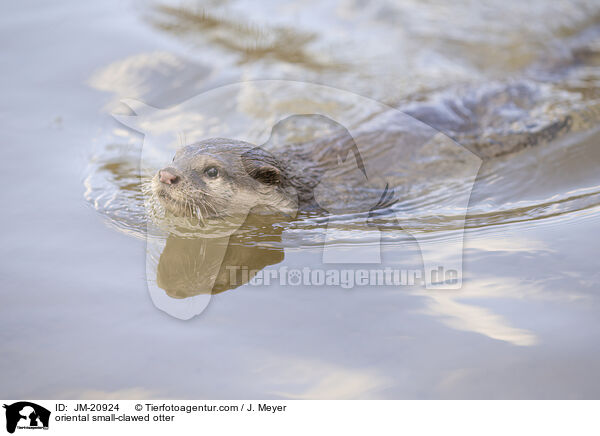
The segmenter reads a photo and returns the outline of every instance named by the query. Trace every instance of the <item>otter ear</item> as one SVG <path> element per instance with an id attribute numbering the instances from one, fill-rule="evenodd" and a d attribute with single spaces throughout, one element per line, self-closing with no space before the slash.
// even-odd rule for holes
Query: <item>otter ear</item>
<path id="1" fill-rule="evenodd" d="M 242 154 L 242 163 L 247 173 L 253 178 L 265 184 L 274 185 L 281 183 L 281 172 L 278 167 L 276 158 L 265 150 L 259 147 L 256 147 Z"/>
<path id="2" fill-rule="evenodd" d="M 275 185 L 280 183 L 281 177 L 280 171 L 276 167 L 269 165 L 261 165 L 250 170 L 249 175 L 255 179 L 265 184 Z"/>

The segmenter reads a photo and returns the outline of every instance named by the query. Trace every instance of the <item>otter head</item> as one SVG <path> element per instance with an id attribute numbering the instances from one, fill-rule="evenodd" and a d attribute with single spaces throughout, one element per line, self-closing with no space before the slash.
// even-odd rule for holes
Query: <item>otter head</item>
<path id="1" fill-rule="evenodd" d="M 171 216 L 197 219 L 199 224 L 204 225 L 211 220 L 222 220 L 238 224 L 244 220 L 249 212 L 278 212 L 291 215 L 295 214 L 297 207 L 297 199 L 293 188 L 287 183 L 283 165 L 272 155 L 263 149 L 242 141 L 218 138 L 203 141 L 184 147 L 177 151 L 171 164 L 157 172 L 151 182 L 151 195 Z"/>

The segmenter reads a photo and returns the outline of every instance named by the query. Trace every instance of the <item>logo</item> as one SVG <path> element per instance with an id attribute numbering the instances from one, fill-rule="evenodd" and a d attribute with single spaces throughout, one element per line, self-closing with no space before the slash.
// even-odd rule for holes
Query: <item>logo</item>
<path id="1" fill-rule="evenodd" d="M 287 251 L 282 234 L 288 227 L 278 224 L 262 232 L 254 224 L 244 227 L 250 211 L 272 210 L 310 228 L 310 244 L 323 241 L 318 266 L 304 275 L 294 269 L 277 275 L 289 284 L 317 284 L 328 277 L 332 286 L 343 281 L 347 286 L 402 282 L 413 283 L 413 269 L 420 269 L 419 282 L 427 289 L 461 289 L 462 283 L 464 226 L 470 197 L 482 160 L 448 136 L 412 117 L 383 103 L 342 90 L 304 82 L 267 80 L 236 83 L 208 90 L 174 106 L 158 109 L 136 100 L 120 100 L 131 110 L 114 116 L 120 123 L 145 135 L 139 164 L 141 180 L 148 180 L 143 191 L 147 218 L 146 281 L 155 306 L 178 318 L 187 320 L 205 310 L 213 294 L 241 286 L 268 266 L 282 262 Z M 250 175 L 251 190 L 246 184 L 239 187 L 219 181 L 207 182 L 205 176 L 195 189 L 197 196 L 186 195 L 197 174 L 173 165 L 177 151 L 206 140 L 220 145 L 233 141 L 255 146 L 250 154 L 232 147 L 226 156 L 235 173 Z M 276 155 L 290 163 L 289 173 L 294 181 L 281 185 Z M 247 244 L 253 236 L 266 237 L 265 244 Z M 307 218 L 297 216 L 303 205 Z M 364 265 L 381 266 L 365 272 Z M 323 214 L 310 215 L 312 210 L 322 210 Z M 160 197 L 172 201 L 165 206 Z M 291 231 L 284 236 L 294 238 Z"/>
<path id="2" fill-rule="evenodd" d="M 22 401 L 7 405 L 2 405 L 6 410 L 6 428 L 9 433 L 14 433 L 16 429 L 48 429 L 50 416 L 51 412 L 43 407 L 31 402 Z"/>

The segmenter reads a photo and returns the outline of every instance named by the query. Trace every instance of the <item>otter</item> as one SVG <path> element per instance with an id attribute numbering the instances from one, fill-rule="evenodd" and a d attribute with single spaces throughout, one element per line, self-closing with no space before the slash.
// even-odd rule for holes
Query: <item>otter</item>
<path id="1" fill-rule="evenodd" d="M 375 175 L 368 179 L 364 161 L 353 138 L 345 131 L 330 138 L 308 142 L 289 144 L 280 152 L 270 152 L 261 147 L 240 140 L 221 138 L 208 139 L 180 148 L 176 153 L 170 165 L 159 170 L 151 180 L 151 196 L 161 204 L 162 208 L 173 216 L 195 218 L 202 227 L 215 220 L 224 220 L 239 225 L 250 214 L 283 214 L 292 218 L 299 212 L 323 213 L 337 211 L 341 213 L 379 210 L 389 207 L 399 199 L 387 183 Z M 374 180 L 381 182 L 379 186 L 375 186 Z M 316 198 L 318 187 L 320 196 Z M 394 173 L 396 165 L 392 162 Z"/>
<path id="2" fill-rule="evenodd" d="M 279 213 L 294 216 L 298 210 L 314 208 L 313 188 L 318 182 L 319 171 L 316 166 L 310 165 L 299 156 L 278 156 L 252 144 L 243 141 L 223 138 L 213 138 L 182 147 L 176 153 L 171 164 L 157 172 L 151 182 L 152 193 L 166 211 L 175 216 L 197 217 L 199 224 L 204 225 L 212 219 L 222 219 L 233 220 L 237 217 L 243 218 L 251 211 L 258 214 Z"/>

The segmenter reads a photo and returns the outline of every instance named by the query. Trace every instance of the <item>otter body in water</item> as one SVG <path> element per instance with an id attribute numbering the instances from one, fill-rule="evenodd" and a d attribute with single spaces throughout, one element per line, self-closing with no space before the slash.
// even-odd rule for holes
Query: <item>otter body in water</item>
<path id="1" fill-rule="evenodd" d="M 325 135 L 302 142 L 284 142 L 278 146 L 270 143 L 267 150 L 244 141 L 220 138 L 207 139 L 181 148 L 175 155 L 171 164 L 156 173 L 150 183 L 150 201 L 172 216 L 197 218 L 202 225 L 213 218 L 239 224 L 250 212 L 283 213 L 294 217 L 298 211 L 332 212 L 338 214 L 368 212 L 389 207 L 409 193 L 416 183 L 426 179 L 429 185 L 448 184 L 450 179 L 463 179 L 478 167 L 478 161 L 473 163 L 468 151 L 428 126 L 408 118 L 402 114 L 387 113 L 381 121 L 390 129 L 384 130 L 378 124 L 353 136 L 346 129 L 322 116 L 311 116 L 309 120 L 315 125 L 333 127 Z M 301 118 L 292 117 L 276 125 L 273 131 L 284 130 Z"/>

